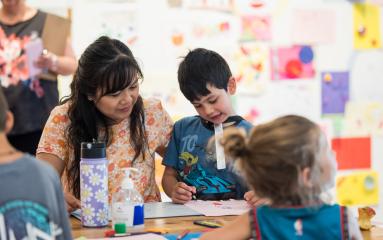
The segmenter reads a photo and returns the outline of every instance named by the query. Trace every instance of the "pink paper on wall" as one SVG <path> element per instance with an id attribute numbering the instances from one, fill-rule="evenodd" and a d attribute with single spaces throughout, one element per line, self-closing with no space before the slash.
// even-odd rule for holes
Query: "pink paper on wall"
<path id="1" fill-rule="evenodd" d="M 314 58 L 314 54 L 313 50 L 311 46 L 293 46 L 291 47 L 277 48 L 271 50 L 271 78 L 274 80 L 286 80 L 306 78 L 313 78 L 315 75 L 315 71 L 313 63 Z"/>
<path id="2" fill-rule="evenodd" d="M 271 40 L 271 17 L 269 16 L 263 16 L 247 15 L 241 17 L 242 27 L 241 41 L 263 40 Z"/>
<path id="3" fill-rule="evenodd" d="M 327 43 L 331 43 L 335 41 L 335 35 L 336 17 L 334 12 L 329 10 L 303 10 L 295 10 L 292 15 L 292 41 L 297 44 L 310 44 Z"/>

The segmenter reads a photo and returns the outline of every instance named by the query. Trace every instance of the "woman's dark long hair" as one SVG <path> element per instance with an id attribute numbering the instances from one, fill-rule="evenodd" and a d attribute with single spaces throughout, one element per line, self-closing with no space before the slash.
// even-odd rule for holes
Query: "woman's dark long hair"
<path id="1" fill-rule="evenodd" d="M 79 64 L 71 84 L 71 94 L 62 101 L 62 104 L 67 102 L 69 105 L 68 114 L 70 122 L 66 133 L 69 145 L 74 150 L 74 158 L 65 163 L 69 189 L 78 199 L 80 196 L 80 150 L 81 142 L 90 142 L 94 139 L 108 143 L 111 137 L 111 133 L 108 127 L 111 121 L 99 111 L 92 100 L 97 101 L 96 96 L 97 92 L 101 93 L 99 98 L 104 95 L 116 92 L 124 89 L 138 79 L 142 79 L 143 75 L 138 64 L 129 48 L 120 41 L 103 36 L 99 38 L 86 49 L 79 60 Z M 143 101 L 140 95 L 132 110 L 130 117 L 130 142 L 134 148 L 135 154 L 133 161 L 137 159 L 141 154 L 144 159 L 145 145 L 147 141 L 145 133 Z M 99 135 L 101 129 L 104 134 Z"/>

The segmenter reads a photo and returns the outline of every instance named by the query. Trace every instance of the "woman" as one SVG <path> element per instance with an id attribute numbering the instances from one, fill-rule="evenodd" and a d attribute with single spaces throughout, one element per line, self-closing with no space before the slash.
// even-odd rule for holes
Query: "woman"
<path id="1" fill-rule="evenodd" d="M 154 163 L 154 156 L 155 152 L 162 155 L 169 140 L 173 122 L 158 100 L 152 99 L 143 100 L 139 93 L 139 82 L 143 76 L 139 66 L 128 47 L 121 42 L 107 37 L 100 37 L 85 50 L 79 61 L 79 65 L 71 85 L 71 94 L 62 104 L 53 110 L 44 129 L 37 151 L 37 158 L 50 162 L 61 175 L 64 171 L 64 182 L 67 189 L 66 198 L 69 210 L 79 207 L 80 183 L 79 179 L 80 143 L 84 141 L 88 142 L 94 139 L 107 142 L 107 153 L 109 176 L 109 201 L 112 193 L 118 190 L 123 177 L 122 168 L 132 166 L 140 170 L 140 175 L 135 180 L 135 185 L 143 197 L 145 202 L 154 201 L 160 201 L 160 195 L 158 187 L 155 182 Z"/>
<path id="2" fill-rule="evenodd" d="M 64 52 L 62 56 L 58 56 L 49 51 L 44 51 L 44 55 L 40 56 L 35 63 L 36 67 L 46 70 L 51 74 L 48 81 L 47 75 L 35 78 L 30 76 L 30 71 L 26 52 L 26 46 L 34 39 L 42 36 L 43 29 L 47 18 L 47 13 L 38 10 L 27 6 L 24 0 L 1 0 L 2 4 L 0 11 L 0 81 L 11 111 L 14 115 L 15 119 L 15 124 L 13 129 L 8 135 L 9 140 L 13 146 L 20 150 L 34 155 L 38 144 L 43 127 L 48 117 L 50 112 L 58 103 L 57 74 L 66 75 L 72 74 L 77 67 L 77 63 L 68 40 L 62 41 Z M 60 41 L 56 39 L 53 41 Z"/>

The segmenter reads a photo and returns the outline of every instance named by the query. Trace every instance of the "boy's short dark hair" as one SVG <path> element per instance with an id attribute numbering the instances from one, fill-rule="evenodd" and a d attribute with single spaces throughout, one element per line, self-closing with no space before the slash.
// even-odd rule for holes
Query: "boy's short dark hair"
<path id="1" fill-rule="evenodd" d="M 0 89 L 0 132 L 3 131 L 4 131 L 5 127 L 6 118 L 6 114 L 8 110 L 8 105 L 4 95 L 1 86 Z"/>
<path id="2" fill-rule="evenodd" d="M 224 89 L 227 91 L 228 82 L 232 74 L 228 65 L 224 58 L 214 51 L 201 48 L 197 48 L 188 53 L 180 64 L 178 70 L 178 78 L 180 90 L 189 101 L 197 100 L 199 97 L 208 95 L 210 92 L 207 88 L 207 84 L 219 89 Z"/>

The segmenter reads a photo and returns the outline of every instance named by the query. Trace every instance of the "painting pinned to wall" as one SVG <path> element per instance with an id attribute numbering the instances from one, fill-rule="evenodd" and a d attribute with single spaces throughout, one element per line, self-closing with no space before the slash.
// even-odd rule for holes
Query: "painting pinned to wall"
<path id="1" fill-rule="evenodd" d="M 233 72 L 236 72 L 235 77 L 238 83 L 238 93 L 243 93 L 253 95 L 259 94 L 263 92 L 267 86 L 268 81 L 270 73 L 269 58 L 269 49 L 267 45 L 261 43 L 257 43 L 244 43 L 240 44 L 239 48 L 235 56 L 234 62 L 236 67 Z"/>
<path id="2" fill-rule="evenodd" d="M 367 101 L 365 102 L 351 102 L 347 103 L 346 107 L 345 116 L 345 135 L 350 136 L 365 136 L 372 135 L 383 136 L 383 103 L 375 101 Z"/>
<path id="3" fill-rule="evenodd" d="M 321 74 L 321 85 L 322 91 L 321 89 L 322 109 L 322 114 L 343 114 L 345 109 L 346 104 L 349 99 L 349 72 L 325 72 Z"/>
<path id="4" fill-rule="evenodd" d="M 357 49 L 372 49 L 381 47 L 380 21 L 380 8 L 375 5 L 363 3 L 355 3 L 353 7 L 353 16 L 354 20 L 353 24 L 354 40 L 354 47 Z"/>
<path id="5" fill-rule="evenodd" d="M 379 203 L 379 185 L 378 172 L 371 170 L 366 171 L 358 171 L 353 173 L 349 173 L 338 177 L 336 181 L 336 198 L 338 203 L 345 206 L 366 205 L 375 205 Z"/>
<path id="6" fill-rule="evenodd" d="M 307 78 L 315 78 L 314 57 L 314 52 L 312 46 L 293 46 L 291 47 L 272 48 L 271 53 L 271 78 L 274 80 L 287 80 Z"/>
<path id="7" fill-rule="evenodd" d="M 296 44 L 327 44 L 335 42 L 336 28 L 336 16 L 334 11 L 327 10 L 313 9 L 298 9 L 293 11 L 292 16 L 292 29 L 291 34 L 292 38 L 292 42 Z"/>
<path id="8" fill-rule="evenodd" d="M 235 1 L 233 0 L 222 0 L 218 1 L 214 0 L 183 0 L 183 4 L 185 8 L 192 9 L 200 9 L 204 10 L 215 11 L 233 13 L 235 10 Z"/>
<path id="9" fill-rule="evenodd" d="M 338 169 L 341 170 L 360 169 L 367 168 L 367 169 L 371 168 L 371 141 L 370 137 L 352 137 L 348 138 L 334 138 L 332 141 L 332 149 L 335 151 L 338 164 Z"/>
<path id="10" fill-rule="evenodd" d="M 271 28 L 271 16 L 265 16 L 249 15 L 248 15 L 241 16 L 242 33 L 241 34 L 240 40 L 243 41 L 251 41 L 255 40 L 259 41 L 270 41 L 272 37 Z"/>

